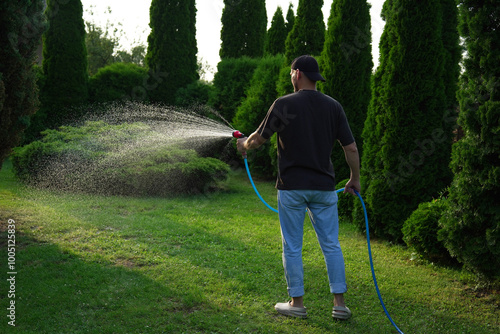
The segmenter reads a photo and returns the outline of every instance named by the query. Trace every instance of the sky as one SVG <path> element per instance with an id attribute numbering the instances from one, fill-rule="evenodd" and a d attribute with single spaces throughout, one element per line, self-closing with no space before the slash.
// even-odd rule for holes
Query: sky
<path id="1" fill-rule="evenodd" d="M 124 32 L 120 42 L 122 49 L 129 50 L 133 45 L 142 44 L 147 45 L 147 37 L 150 31 L 149 24 L 149 14 L 150 0 L 82 0 L 84 15 L 84 20 L 93 22 L 102 27 L 108 22 Z M 224 4 L 224 0 L 196 0 L 197 12 L 197 21 L 196 25 L 197 31 L 198 58 L 209 65 L 211 72 L 205 78 L 210 81 L 213 77 L 219 58 L 221 22 L 221 17 Z M 367 0 L 371 3 L 372 37 L 372 49 L 374 65 L 378 66 L 378 46 L 385 22 L 380 18 L 380 14 L 384 0 Z M 299 0 L 266 0 L 266 5 L 268 21 L 268 29 L 277 7 L 281 6 L 285 15 L 291 2 L 296 15 Z M 326 25 L 333 0 L 324 0 L 323 14 Z M 109 6 L 111 13 L 106 10 Z"/>

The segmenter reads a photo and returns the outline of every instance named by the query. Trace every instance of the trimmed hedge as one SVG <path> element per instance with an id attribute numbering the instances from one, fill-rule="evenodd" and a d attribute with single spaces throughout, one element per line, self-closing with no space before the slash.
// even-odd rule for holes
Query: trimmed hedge
<path id="1" fill-rule="evenodd" d="M 90 100 L 94 102 L 104 102 L 118 100 L 147 100 L 148 96 L 145 83 L 147 76 L 147 69 L 131 63 L 114 63 L 110 65 L 102 68 L 89 80 L 89 90 Z"/>
<path id="2" fill-rule="evenodd" d="M 57 130 L 48 130 L 43 132 L 44 138 L 23 147 L 16 148 L 12 159 L 16 176 L 27 183 L 44 188 L 111 195 L 156 196 L 167 196 L 181 194 L 203 193 L 213 190 L 218 181 L 225 180 L 229 171 L 229 166 L 221 161 L 213 158 L 202 158 L 193 149 L 181 149 L 173 145 L 148 144 L 148 138 L 154 138 L 154 133 L 149 126 L 141 123 L 110 125 L 101 121 L 87 123 L 80 127 L 65 126 Z"/>

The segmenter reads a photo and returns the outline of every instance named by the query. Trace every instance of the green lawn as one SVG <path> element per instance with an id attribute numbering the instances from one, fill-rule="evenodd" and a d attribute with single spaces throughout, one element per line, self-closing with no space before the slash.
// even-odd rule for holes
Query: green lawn
<path id="1" fill-rule="evenodd" d="M 108 197 L 49 192 L 25 188 L 13 178 L 10 164 L 6 163 L 0 173 L 1 296 L 0 333 L 345 333 L 397 333 L 385 316 L 373 286 L 364 236 L 358 232 L 353 224 L 341 223 L 341 240 L 345 258 L 349 291 L 346 295 L 347 304 L 354 313 L 348 322 L 334 322 L 331 317 L 332 297 L 329 293 L 325 265 L 312 226 L 306 224 L 304 240 L 304 258 L 306 293 L 305 300 L 309 315 L 308 319 L 292 319 L 276 315 L 273 305 L 288 299 L 281 261 L 281 239 L 277 215 L 262 205 L 254 193 L 243 170 L 232 172 L 221 193 L 169 199 Z M 373 256 L 379 285 L 385 303 L 396 324 L 404 333 L 498 333 L 500 329 L 499 297 L 495 294 L 479 294 L 462 283 L 460 271 L 413 261 L 411 252 L 403 247 L 372 241 Z M 15 298 L 8 298 L 7 221 L 12 218 L 16 224 Z M 275 190 L 272 183 L 257 182 L 261 195 L 274 206 Z M 7 308 L 11 300 L 15 301 L 15 328 L 8 325 Z"/>

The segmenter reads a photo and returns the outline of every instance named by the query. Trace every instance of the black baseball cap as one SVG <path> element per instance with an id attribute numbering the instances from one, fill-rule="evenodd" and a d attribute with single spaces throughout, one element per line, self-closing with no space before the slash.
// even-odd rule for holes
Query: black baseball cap
<path id="1" fill-rule="evenodd" d="M 314 57 L 307 55 L 303 55 L 293 60 L 292 65 L 291 63 L 291 68 L 295 70 L 299 69 L 303 73 L 312 81 L 316 82 L 317 81 L 326 81 L 322 76 L 319 71 L 319 67 L 318 63 Z"/>

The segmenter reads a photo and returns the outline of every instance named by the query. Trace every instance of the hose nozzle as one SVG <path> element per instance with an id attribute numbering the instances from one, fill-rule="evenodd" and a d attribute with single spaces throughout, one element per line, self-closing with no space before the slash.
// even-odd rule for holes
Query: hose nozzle
<path id="1" fill-rule="evenodd" d="M 245 137 L 245 135 L 239 131 L 238 130 L 234 130 L 236 131 L 233 131 L 232 136 L 235 138 L 241 138 Z"/>

